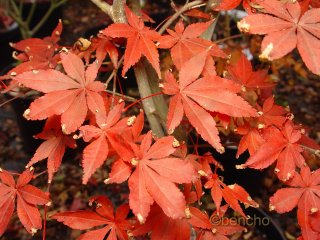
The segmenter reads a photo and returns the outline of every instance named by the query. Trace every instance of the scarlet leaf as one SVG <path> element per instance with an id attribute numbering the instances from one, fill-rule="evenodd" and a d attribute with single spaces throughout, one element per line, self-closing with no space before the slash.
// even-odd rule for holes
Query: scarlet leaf
<path id="1" fill-rule="evenodd" d="M 240 186 L 236 184 L 227 186 L 220 180 L 216 174 L 211 174 L 213 175 L 208 176 L 208 180 L 204 186 L 206 187 L 204 188 L 211 188 L 211 194 L 212 198 L 216 204 L 217 210 L 219 213 L 222 200 L 223 199 L 229 204 L 231 208 L 238 212 L 243 216 L 246 217 L 239 203 L 240 202 L 253 207 L 258 207 L 258 204 L 253 200 L 251 198 L 247 192 Z"/>
<path id="2" fill-rule="evenodd" d="M 151 240 L 155 240 L 166 239 L 170 240 L 177 239 L 186 240 L 190 239 L 190 225 L 187 219 L 174 219 L 170 218 L 163 212 L 159 206 L 154 205 L 151 210 L 150 214 L 147 219 L 145 224 L 136 226 L 132 233 L 135 236 L 145 235 L 146 233 L 151 232 Z"/>
<path id="3" fill-rule="evenodd" d="M 211 226 L 207 226 L 207 224 L 204 226 L 199 227 L 201 228 L 197 228 L 197 240 L 203 240 L 212 239 L 225 240 L 229 239 L 227 236 L 240 232 L 244 231 L 245 229 L 232 219 L 230 219 L 226 217 L 224 217 L 224 215 L 228 207 L 228 205 L 226 205 L 222 207 L 220 211 L 215 211 L 210 217 L 210 221 L 207 215 L 207 219 L 206 222 L 210 222 Z"/>
<path id="4" fill-rule="evenodd" d="M 66 149 L 66 147 L 72 148 L 76 147 L 75 141 L 72 137 L 63 134 L 60 125 L 60 117 L 54 116 L 48 119 L 44 128 L 43 132 L 37 135 L 38 138 L 45 140 L 38 148 L 30 161 L 27 166 L 28 167 L 33 165 L 38 162 L 47 158 L 48 160 L 47 164 L 48 172 L 49 178 L 48 176 L 48 181 L 51 182 L 54 174 L 59 168 L 61 164 L 62 159 Z"/>
<path id="5" fill-rule="evenodd" d="M 84 121 L 89 110 L 95 115 L 98 121 L 105 113 L 102 96 L 98 94 L 104 90 L 104 85 L 99 82 L 93 82 L 94 75 L 86 74 L 93 67 L 91 66 L 85 71 L 84 65 L 80 58 L 72 53 L 70 52 L 66 54 L 61 52 L 62 64 L 68 76 L 61 73 L 55 70 L 41 71 L 42 70 L 36 71 L 26 72 L 17 76 L 15 79 L 26 86 L 45 93 L 47 94 L 33 102 L 25 114 L 28 119 L 35 120 L 39 120 L 56 115 L 61 115 L 61 119 L 62 129 L 64 133 L 68 134 L 78 129 Z M 91 104 L 93 98 L 96 102 L 95 104 Z M 39 81 L 35 85 L 34 78 Z M 96 65 L 95 61 L 92 65 Z"/>
<path id="6" fill-rule="evenodd" d="M 255 116 L 256 112 L 246 101 L 236 94 L 240 90 L 240 86 L 229 80 L 220 78 L 216 76 L 208 76 L 203 78 L 197 79 L 202 71 L 206 59 L 205 55 L 206 51 L 199 53 L 184 64 L 179 73 L 179 82 L 178 84 L 171 73 L 167 73 L 163 87 L 163 93 L 173 96 L 170 101 L 167 125 L 170 133 L 182 121 L 182 115 L 181 108 L 178 110 L 175 109 L 181 105 L 180 101 L 182 102 L 183 110 L 190 122 L 201 136 L 220 152 L 224 151 L 218 136 L 218 131 L 215 126 L 215 121 L 208 111 L 213 111 L 236 117 L 244 117 Z M 191 75 L 189 69 L 194 69 Z"/>
<path id="7" fill-rule="evenodd" d="M 293 177 L 295 171 L 295 167 L 302 167 L 305 161 L 301 153 L 303 150 L 297 142 L 298 142 L 301 137 L 299 130 L 294 130 L 292 123 L 287 122 L 281 132 L 277 130 L 267 139 L 265 143 L 261 145 L 254 155 L 249 158 L 245 165 L 245 166 L 257 169 L 262 169 L 267 167 L 277 160 L 276 172 L 281 180 L 286 181 Z"/>
<path id="8" fill-rule="evenodd" d="M 159 48 L 171 48 L 171 54 L 173 62 L 178 69 L 180 70 L 187 61 L 192 58 L 198 54 L 203 52 L 210 47 L 210 51 L 207 52 L 207 55 L 214 56 L 222 57 L 226 57 L 226 55 L 217 45 L 210 41 L 200 38 L 200 35 L 212 24 L 212 20 L 205 23 L 190 24 L 185 29 L 182 20 L 175 25 L 175 31 L 167 29 L 169 35 L 162 36 L 159 41 Z"/>
<path id="9" fill-rule="evenodd" d="M 114 215 L 112 207 L 111 202 L 107 197 L 102 196 L 98 196 L 93 198 L 90 202 L 92 205 L 93 201 L 96 205 L 95 211 L 86 210 L 69 212 L 58 213 L 52 216 L 52 218 L 74 229 L 84 230 L 103 225 L 105 225 L 105 227 L 82 234 L 77 240 L 103 240 L 108 234 L 108 239 L 118 240 L 127 240 L 128 238 L 127 231 L 130 230 L 131 226 L 130 222 L 126 219 L 129 212 L 129 209 L 127 205 L 123 205 L 118 208 L 115 215 Z M 104 214 L 107 213 L 103 210 L 107 210 L 108 214 Z M 108 210 L 111 208 L 112 213 Z"/>
<path id="10" fill-rule="evenodd" d="M 43 192 L 39 189 L 29 184 L 32 179 L 33 175 L 33 171 L 27 169 L 20 175 L 17 181 L 16 185 L 13 178 L 8 172 L 1 170 L 0 173 L 0 178 L 2 183 L 0 183 L 0 235 L 2 235 L 6 228 L 14 211 L 15 203 L 17 198 L 17 213 L 19 218 L 21 222 L 25 228 L 29 233 L 34 234 L 40 229 L 42 228 L 42 222 L 41 217 L 36 205 L 44 205 L 49 203 L 49 198 L 47 194 Z"/>
<path id="11" fill-rule="evenodd" d="M 317 239 L 318 233 L 317 234 L 311 225 L 311 218 L 316 218 L 312 220 L 319 222 L 319 214 L 318 214 L 320 207 L 320 185 L 319 177 L 320 171 L 311 172 L 309 167 L 304 167 L 300 169 L 300 173 L 295 173 L 294 177 L 286 183 L 289 187 L 278 190 L 270 199 L 270 209 L 282 213 L 287 212 L 291 210 L 296 207 L 298 207 L 298 222 L 301 228 L 302 232 L 303 239 Z"/>
<path id="12" fill-rule="evenodd" d="M 305 12 L 300 10 L 301 8 L 298 2 L 292 3 L 291 2 L 285 3 L 275 0 L 271 0 L 269 1 L 260 1 L 259 3 L 264 9 L 265 13 L 254 14 L 246 17 L 237 24 L 240 30 L 254 34 L 266 34 L 262 44 L 262 53 L 259 57 L 271 60 L 280 58 L 287 54 L 297 47 L 304 62 L 311 72 L 320 75 L 319 61 L 320 57 L 320 50 L 315 46 L 320 44 L 319 25 L 319 9 L 312 9 Z"/>
<path id="13" fill-rule="evenodd" d="M 145 56 L 152 65 L 156 71 L 159 77 L 161 77 L 159 62 L 159 55 L 156 46 L 154 42 L 158 40 L 160 36 L 158 33 L 153 30 L 150 30 L 148 27 L 144 26 L 143 20 L 137 16 L 127 7 L 125 8 L 126 14 L 128 20 L 128 24 L 120 23 L 113 24 L 104 30 L 103 31 L 104 34 L 113 38 L 127 38 L 127 44 L 125 53 L 124 58 L 124 66 L 122 72 L 122 76 L 124 76 L 130 67 L 136 64 L 142 56 Z"/>
<path id="14" fill-rule="evenodd" d="M 229 65 L 227 68 L 229 75 L 228 77 L 238 83 L 245 87 L 245 90 L 250 90 L 261 89 L 270 88 L 274 86 L 274 84 L 270 83 L 268 79 L 267 71 L 261 70 L 257 71 L 253 71 L 252 67 L 250 62 L 244 54 L 242 53 L 238 61 L 233 65 Z"/>
<path id="15" fill-rule="evenodd" d="M 186 203 L 183 195 L 174 183 L 190 183 L 194 176 L 194 171 L 193 167 L 188 161 L 177 158 L 170 158 L 169 155 L 175 152 L 175 148 L 173 147 L 174 139 L 172 136 L 157 139 L 155 143 L 152 145 L 152 138 L 151 131 L 142 138 L 141 145 L 130 143 L 128 151 L 133 153 L 132 159 L 128 159 L 132 165 L 136 167 L 129 179 L 129 187 L 130 191 L 129 200 L 130 207 L 141 223 L 145 222 L 150 210 L 150 207 L 154 201 L 162 208 L 166 215 L 174 219 L 183 217 Z M 123 156 L 120 152 L 119 156 Z"/>
<path id="16" fill-rule="evenodd" d="M 86 184 L 93 173 L 104 163 L 108 156 L 109 152 L 109 140 L 111 144 L 116 149 L 120 142 L 112 140 L 114 134 L 120 135 L 127 126 L 126 119 L 119 121 L 121 117 L 121 112 L 124 106 L 123 102 L 122 104 L 117 105 L 109 112 L 107 116 L 104 116 L 104 122 L 98 122 L 98 127 L 93 126 L 89 125 L 82 126 L 80 129 L 81 134 L 85 142 L 92 141 L 85 149 L 84 148 L 82 165 L 84 170 L 83 183 Z"/>

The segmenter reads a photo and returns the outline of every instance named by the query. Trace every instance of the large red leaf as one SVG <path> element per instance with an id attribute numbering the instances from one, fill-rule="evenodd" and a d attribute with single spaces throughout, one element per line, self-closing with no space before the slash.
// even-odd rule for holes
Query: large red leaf
<path id="1" fill-rule="evenodd" d="M 85 72 L 85 67 L 81 59 L 70 51 L 69 53 L 61 53 L 62 63 L 64 69 L 68 75 L 65 75 L 56 70 L 52 70 L 42 71 L 44 70 L 26 72 L 15 77 L 14 79 L 26 86 L 45 93 L 47 94 L 33 102 L 30 107 L 25 113 L 25 118 L 33 120 L 40 120 L 55 115 L 61 115 L 61 119 L 62 129 L 64 133 L 68 134 L 75 131 L 81 126 L 85 119 L 89 108 L 97 118 L 101 118 L 101 115 L 105 115 L 105 108 L 103 104 L 103 100 L 99 93 L 104 90 L 104 85 L 100 82 L 94 81 L 92 80 L 96 77 L 92 75 L 92 69 L 96 67 L 97 63 L 95 62 L 90 65 Z M 36 82 L 33 81 L 35 77 Z"/>
<path id="2" fill-rule="evenodd" d="M 173 132 L 174 128 L 181 122 L 182 118 L 181 108 L 175 112 L 173 108 L 181 105 L 180 101 L 182 101 L 183 111 L 190 122 L 203 139 L 207 141 L 220 152 L 225 151 L 220 142 L 215 122 L 215 121 L 209 112 L 213 111 L 235 117 L 245 117 L 256 116 L 256 110 L 252 107 L 246 101 L 236 94 L 241 88 L 241 86 L 229 80 L 212 75 L 197 79 L 201 73 L 206 59 L 206 53 L 210 48 L 199 53 L 184 64 L 179 73 L 179 84 L 171 73 L 166 74 L 165 82 L 163 84 L 163 93 L 173 96 L 170 101 L 168 119 L 167 124 L 169 132 Z M 193 69 L 192 74 L 188 74 L 190 69 Z"/>

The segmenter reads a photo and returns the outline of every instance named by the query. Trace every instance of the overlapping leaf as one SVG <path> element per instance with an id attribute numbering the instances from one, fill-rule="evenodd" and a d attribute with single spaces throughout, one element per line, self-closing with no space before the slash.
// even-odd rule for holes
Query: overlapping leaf
<path id="1" fill-rule="evenodd" d="M 60 117 L 54 116 L 48 119 L 42 132 L 36 135 L 36 138 L 39 138 L 45 140 L 38 148 L 30 161 L 27 166 L 27 168 L 38 162 L 47 158 L 48 180 L 49 184 L 52 181 L 53 175 L 59 168 L 66 149 L 66 147 L 73 148 L 77 147 L 75 141 L 72 136 L 68 136 L 63 134 L 60 126 Z"/>
<path id="2" fill-rule="evenodd" d="M 218 211 L 220 211 L 220 207 L 222 203 L 222 199 L 223 199 L 229 204 L 231 208 L 239 213 L 244 217 L 246 217 L 239 203 L 240 202 L 248 206 L 257 207 L 259 206 L 249 195 L 242 187 L 236 184 L 230 185 L 225 185 L 219 178 L 217 174 L 213 174 L 209 176 L 208 175 L 208 180 L 204 186 L 206 188 L 211 189 L 211 195 L 213 200 L 214 200 L 217 210 Z"/>
<path id="3" fill-rule="evenodd" d="M 228 240 L 228 236 L 244 231 L 246 231 L 244 227 L 239 225 L 234 219 L 230 219 L 224 216 L 228 208 L 228 205 L 225 205 L 220 208 L 222 209 L 216 211 L 209 217 L 204 213 L 202 213 L 202 217 L 198 219 L 197 224 L 191 224 L 196 227 L 197 233 L 197 240 Z"/>
<path id="4" fill-rule="evenodd" d="M 270 166 L 273 162 L 277 161 L 276 170 L 278 176 L 281 180 L 286 181 L 293 177 L 295 172 L 295 167 L 301 167 L 305 164 L 305 160 L 301 154 L 304 151 L 298 142 L 301 138 L 301 134 L 299 130 L 295 129 L 292 123 L 289 120 L 284 126 L 282 131 L 276 129 L 266 138 L 266 142 L 261 145 L 254 155 L 251 156 L 245 164 L 244 166 L 257 169 L 262 169 Z"/>
<path id="5" fill-rule="evenodd" d="M 320 34 L 319 30 L 320 26 L 320 8 L 311 9 L 303 13 L 301 10 L 300 4 L 296 1 L 295 3 L 289 2 L 284 4 L 277 0 L 271 0 L 269 1 L 259 1 L 259 5 L 263 7 L 265 13 L 254 14 L 246 17 L 238 23 L 238 26 L 241 31 L 247 32 L 253 34 L 259 34 L 266 35 L 262 43 L 262 53 L 259 57 L 271 60 L 281 58 L 297 47 L 302 59 L 311 72 L 320 75 L 320 68 L 319 64 L 320 58 Z"/>
<path id="6" fill-rule="evenodd" d="M 140 146 L 133 143 L 127 143 L 127 151 L 118 152 L 122 159 L 135 168 L 130 176 L 130 171 L 126 171 L 126 178 L 129 178 L 128 182 L 130 191 L 129 200 L 130 207 L 141 223 L 145 222 L 150 210 L 150 206 L 155 202 L 160 206 L 166 215 L 174 219 L 182 218 L 185 214 L 185 207 L 186 203 L 183 195 L 177 187 L 175 183 L 190 183 L 194 177 L 195 172 L 192 166 L 188 161 L 177 158 L 170 157 L 171 154 L 175 152 L 174 144 L 175 140 L 172 136 L 160 138 L 152 145 L 152 138 L 151 131 L 143 137 Z M 120 168 L 113 167 L 110 174 L 110 178 L 105 181 L 107 183 L 120 182 L 112 178 Z"/>
<path id="7" fill-rule="evenodd" d="M 296 173 L 292 179 L 286 182 L 289 187 L 278 190 L 270 199 L 270 209 L 281 213 L 290 212 L 293 208 L 298 207 L 298 222 L 302 230 L 303 239 L 308 240 L 318 239 L 319 233 L 317 233 L 316 229 L 311 227 L 314 222 L 320 223 L 319 208 L 320 210 L 320 170 L 313 172 L 310 171 L 309 167 L 302 167 L 300 173 Z M 311 224 L 311 220 L 313 221 Z"/>
<path id="8" fill-rule="evenodd" d="M 127 38 L 127 43 L 125 52 L 124 57 L 124 66 L 122 72 L 122 76 L 124 76 L 130 67 L 136 64 L 142 56 L 145 56 L 152 65 L 156 71 L 159 77 L 161 77 L 159 61 L 159 55 L 156 44 L 154 42 L 158 40 L 160 36 L 156 31 L 152 30 L 145 26 L 142 19 L 137 16 L 127 7 L 125 8 L 128 24 L 124 23 L 119 23 L 113 24 L 104 30 L 103 31 L 104 34 L 113 38 Z"/>
<path id="9" fill-rule="evenodd" d="M 86 125 L 81 127 L 80 128 L 81 135 L 86 142 L 90 142 L 89 146 L 86 146 L 83 152 L 83 159 L 82 164 L 84 172 L 83 183 L 86 184 L 93 173 L 104 163 L 107 158 L 110 151 L 110 147 L 109 145 L 111 134 L 120 135 L 127 126 L 127 118 L 120 120 L 124 104 L 125 103 L 120 103 L 111 109 L 104 121 L 97 121 L 98 127 L 90 125 Z M 118 141 L 112 141 L 111 145 L 116 149 L 121 147 Z"/>
<path id="10" fill-rule="evenodd" d="M 168 117 L 167 122 L 167 126 L 170 132 L 174 130 L 180 123 L 185 113 L 191 124 L 202 137 L 220 152 L 224 151 L 219 139 L 218 132 L 215 121 L 209 112 L 217 112 L 234 117 L 249 117 L 256 116 L 256 112 L 254 108 L 249 105 L 246 101 L 236 94 L 241 90 L 241 86 L 229 80 L 221 78 L 217 76 L 198 78 L 203 69 L 207 55 L 207 51 L 203 51 L 185 63 L 179 73 L 179 84 L 175 79 L 172 73 L 167 73 L 163 87 L 163 92 L 168 95 L 172 96 L 170 100 Z"/>
<path id="11" fill-rule="evenodd" d="M 104 227 L 96 230 L 92 230 L 81 235 L 77 240 L 105 240 L 103 239 L 112 240 L 128 240 L 128 236 L 127 231 L 131 229 L 131 224 L 129 220 L 127 220 L 127 216 L 129 212 L 129 205 L 123 205 L 118 208 L 115 213 L 111 202 L 107 197 L 103 196 L 99 196 L 93 198 L 90 202 L 91 206 L 94 202 L 96 206 L 95 211 L 87 210 L 66 212 L 58 213 L 51 217 L 73 229 L 85 230 L 100 226 L 105 225 Z"/>
<path id="12" fill-rule="evenodd" d="M 271 88 L 275 85 L 268 81 L 268 78 L 267 71 L 263 70 L 253 71 L 252 66 L 250 62 L 244 54 L 242 53 L 238 61 L 233 65 L 229 65 L 227 68 L 229 75 L 228 77 L 232 80 L 233 80 L 245 87 L 246 88 L 242 90 L 253 90 L 260 89 Z"/>
<path id="13" fill-rule="evenodd" d="M 15 208 L 15 203 L 17 199 L 17 213 L 19 218 L 21 222 L 25 228 L 29 233 L 34 234 L 40 229 L 42 228 L 42 222 L 41 217 L 36 205 L 42 205 L 49 204 L 50 201 L 48 195 L 37 188 L 29 184 L 33 177 L 33 171 L 29 169 L 25 170 L 19 177 L 16 183 L 12 176 L 7 172 L 1 169 L 0 174 L 0 236 L 4 233 L 11 218 L 14 212 Z"/>
<path id="14" fill-rule="evenodd" d="M 98 70 L 98 64 L 94 61 L 85 71 L 85 66 L 80 58 L 69 51 L 68 53 L 61 53 L 62 64 L 67 75 L 55 70 L 41 70 L 25 72 L 15 77 L 15 80 L 29 88 L 45 93 L 45 95 L 35 100 L 26 111 L 24 115 L 27 119 L 34 120 L 41 120 L 54 115 L 61 115 L 62 132 L 68 134 L 77 130 L 83 124 L 89 109 L 96 117 L 97 121 L 102 121 L 106 113 L 103 99 L 100 93 L 104 91 L 105 87 L 102 83 L 95 80 Z"/>
<path id="15" fill-rule="evenodd" d="M 207 52 L 207 56 L 214 56 L 226 58 L 226 54 L 215 44 L 213 42 L 200 38 L 200 35 L 205 32 L 212 22 L 211 21 L 204 23 L 189 24 L 185 29 L 183 22 L 179 21 L 175 27 L 175 31 L 167 29 L 168 35 L 162 36 L 159 40 L 159 47 L 164 49 L 171 48 L 171 55 L 174 65 L 180 70 L 183 65 L 191 58 L 209 48 L 211 50 Z M 211 57 L 211 61 L 213 61 Z"/>
<path id="16" fill-rule="evenodd" d="M 50 37 L 45 37 L 44 39 L 36 38 L 32 38 L 26 39 L 16 43 L 12 43 L 11 46 L 16 50 L 17 50 L 23 53 L 14 53 L 16 59 L 23 62 L 10 71 L 9 74 L 14 75 L 22 73 L 26 71 L 36 70 L 43 69 L 52 69 L 56 66 L 59 59 L 59 55 L 55 55 L 59 47 L 58 42 L 62 33 L 63 26 L 61 20 L 53 31 Z"/>

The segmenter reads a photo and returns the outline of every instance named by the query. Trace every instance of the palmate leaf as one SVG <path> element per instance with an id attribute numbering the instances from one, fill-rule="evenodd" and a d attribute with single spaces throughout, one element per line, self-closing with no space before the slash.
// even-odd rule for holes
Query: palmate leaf
<path id="1" fill-rule="evenodd" d="M 298 143 L 301 137 L 300 131 L 295 129 L 292 123 L 288 121 L 285 125 L 282 131 L 275 129 L 274 131 L 258 149 L 248 160 L 243 166 L 258 169 L 263 169 L 269 166 L 274 162 L 277 161 L 276 170 L 275 170 L 278 176 L 282 181 L 286 181 L 293 177 L 295 172 L 295 167 L 301 167 L 305 164 L 305 160 L 301 154 L 303 151 L 302 147 Z"/>
<path id="2" fill-rule="evenodd" d="M 82 165 L 84 172 L 83 179 L 83 183 L 86 184 L 91 176 L 97 169 L 101 167 L 106 160 L 109 154 L 111 146 L 114 148 L 116 149 L 121 147 L 118 140 L 110 142 L 110 136 L 112 134 L 120 135 L 127 127 L 127 117 L 120 120 L 124 104 L 125 103 L 120 103 L 110 110 L 107 116 L 104 117 L 104 121 L 97 121 L 98 126 L 85 125 L 80 128 L 81 135 L 86 142 L 90 142 L 90 144 L 86 146 L 83 152 L 83 156 Z M 109 147 L 109 142 L 111 145 Z"/>
<path id="3" fill-rule="evenodd" d="M 114 38 L 127 38 L 127 43 L 126 48 L 124 56 L 124 66 L 122 72 L 122 76 L 124 76 L 131 66 L 135 65 L 139 60 L 143 56 L 145 56 L 157 72 L 158 76 L 161 77 L 159 61 L 159 54 L 155 42 L 160 38 L 160 34 L 155 31 L 150 29 L 144 25 L 143 20 L 137 16 L 127 7 L 125 8 L 128 24 L 123 23 L 119 23 L 113 24 L 108 27 L 102 31 L 104 35 Z"/>
<path id="4" fill-rule="evenodd" d="M 84 230 L 104 225 L 104 227 L 96 230 L 89 231 L 81 235 L 77 240 L 102 240 L 106 238 L 112 240 L 127 240 L 128 238 L 127 231 L 131 229 L 131 224 L 129 220 L 127 220 L 127 216 L 129 212 L 129 205 L 121 205 L 114 214 L 112 203 L 107 197 L 103 196 L 98 196 L 91 199 L 89 204 L 91 205 L 94 203 L 96 207 L 94 211 L 88 210 L 83 210 L 66 212 L 58 213 L 51 217 L 73 229 Z"/>
<path id="5" fill-rule="evenodd" d="M 167 73 L 163 87 L 163 92 L 168 95 L 172 96 L 170 101 L 167 125 L 170 133 L 180 124 L 184 112 L 190 122 L 203 139 L 209 142 L 218 152 L 223 152 L 224 148 L 220 143 L 215 121 L 209 112 L 217 112 L 234 117 L 251 117 L 256 116 L 256 110 L 237 94 L 241 90 L 241 86 L 232 81 L 215 76 L 207 76 L 202 78 L 198 78 L 202 71 L 206 60 L 208 49 L 198 54 L 185 63 L 179 73 L 179 84 L 175 79 L 172 73 Z"/>
<path id="6" fill-rule="evenodd" d="M 43 131 L 34 137 L 39 138 L 45 140 L 37 149 L 34 155 L 26 167 L 29 167 L 40 161 L 41 161 L 47 158 L 48 178 L 48 182 L 51 182 L 54 174 L 59 168 L 66 149 L 67 147 L 72 148 L 76 147 L 75 141 L 72 136 L 70 136 L 63 134 L 60 125 L 60 121 L 61 121 L 59 116 L 54 116 L 49 118 L 48 119 L 44 127 Z"/>
<path id="7" fill-rule="evenodd" d="M 17 213 L 20 220 L 22 224 L 29 233 L 34 234 L 40 229 L 42 228 L 42 223 L 41 216 L 38 209 L 37 209 L 36 205 L 42 205 L 49 204 L 50 202 L 48 195 L 37 188 L 29 184 L 33 177 L 33 170 L 27 169 L 19 176 L 16 183 L 12 176 L 7 172 L 3 170 L 0 171 L 0 236 L 4 233 L 11 218 L 14 212 L 16 198 L 17 200 Z"/>
<path id="8" fill-rule="evenodd" d="M 171 157 L 169 156 L 175 152 L 174 142 L 174 138 L 170 136 L 157 139 L 153 145 L 151 131 L 142 138 L 140 146 L 130 142 L 126 144 L 126 151 L 122 151 L 118 153 L 125 162 L 119 163 L 120 166 L 125 164 L 127 169 L 125 172 L 125 176 L 122 181 L 129 178 L 128 182 L 130 191 L 129 200 L 130 207 L 141 223 L 145 222 L 146 219 L 149 214 L 151 205 L 155 202 L 160 206 L 166 215 L 174 219 L 184 217 L 185 214 L 186 202 L 182 193 L 176 185 L 176 183 L 189 183 L 195 178 L 195 170 L 189 161 Z M 116 177 L 119 169 L 115 162 L 109 177 L 104 183 L 120 182 L 120 179 Z M 130 177 L 129 169 L 134 167 L 133 172 Z M 132 167 L 128 167 L 129 163 Z"/>
<path id="9" fill-rule="evenodd" d="M 246 17 L 237 24 L 240 30 L 253 34 L 259 34 L 266 35 L 262 43 L 262 53 L 259 57 L 271 60 L 281 58 L 297 47 L 302 59 L 311 72 L 318 75 L 320 74 L 320 69 L 319 65 L 320 57 L 320 31 L 319 32 L 320 24 L 320 9 L 318 8 L 311 9 L 305 12 L 301 11 L 301 7 L 298 1 L 294 3 L 291 2 L 283 3 L 277 0 L 272 0 L 268 1 L 259 1 L 259 3 L 264 9 L 265 13 L 253 14 Z"/>
<path id="10" fill-rule="evenodd" d="M 270 209 L 282 213 L 288 212 L 298 206 L 298 222 L 301 228 L 302 232 L 303 239 L 308 240 L 318 239 L 319 233 L 312 225 L 316 222 L 319 223 L 320 221 L 319 208 L 320 210 L 320 170 L 312 172 L 310 171 L 309 167 L 304 167 L 300 169 L 300 173 L 295 173 L 293 178 L 285 183 L 289 187 L 278 190 L 270 199 Z"/>
<path id="11" fill-rule="evenodd" d="M 105 116 L 106 112 L 103 99 L 99 92 L 104 92 L 105 86 L 100 82 L 94 81 L 97 74 L 99 65 L 95 62 L 88 66 L 87 70 L 79 57 L 70 52 L 61 54 L 62 64 L 68 76 L 56 70 L 44 70 L 24 72 L 15 77 L 14 79 L 25 86 L 47 94 L 35 100 L 26 111 L 24 115 L 27 119 L 34 120 L 40 120 L 45 119 L 54 115 L 61 115 L 61 125 L 63 133 L 69 134 L 77 130 L 83 123 L 89 110 L 95 115 L 97 121 L 101 121 Z"/>
<path id="12" fill-rule="evenodd" d="M 204 51 L 210 47 L 210 51 L 207 52 L 206 56 L 213 56 L 225 58 L 227 56 L 217 45 L 210 41 L 200 38 L 200 35 L 212 24 L 212 20 L 205 23 L 201 23 L 191 24 L 185 28 L 183 22 L 179 21 L 175 27 L 175 31 L 167 29 L 168 35 L 162 36 L 159 40 L 159 48 L 170 49 L 172 60 L 176 67 L 180 70 L 183 65 L 190 59 L 196 55 Z"/>
<path id="13" fill-rule="evenodd" d="M 222 203 L 222 199 L 224 199 L 230 206 L 233 210 L 238 212 L 239 213 L 244 217 L 246 217 L 239 203 L 240 202 L 248 206 L 256 207 L 260 207 L 259 206 L 249 195 L 242 187 L 236 184 L 230 185 L 226 185 L 219 179 L 218 175 L 214 174 L 212 174 L 207 177 L 207 181 L 204 186 L 204 187 L 208 189 L 211 189 L 211 195 L 213 200 L 214 200 L 217 210 L 218 211 L 220 211 L 220 207 Z"/>
<path id="14" fill-rule="evenodd" d="M 191 233 L 191 225 L 194 226 L 206 228 L 210 228 L 211 224 L 209 220 L 207 215 L 200 210 L 194 207 L 189 207 L 186 211 L 187 213 L 185 217 L 180 219 L 173 219 L 167 216 L 159 206 L 155 204 L 151 209 L 150 214 L 144 224 L 137 224 L 132 232 L 131 232 L 133 236 L 139 236 L 144 235 L 151 232 L 151 240 L 158 240 L 162 239 L 173 240 L 177 239 L 182 240 L 189 240 Z"/>

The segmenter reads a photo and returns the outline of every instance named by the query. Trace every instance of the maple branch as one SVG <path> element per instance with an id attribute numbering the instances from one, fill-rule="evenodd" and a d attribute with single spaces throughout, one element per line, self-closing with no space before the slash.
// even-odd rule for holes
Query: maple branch
<path id="1" fill-rule="evenodd" d="M 158 96 L 154 98 L 148 98 L 143 101 L 143 107 L 152 131 L 157 137 L 161 137 L 165 135 L 165 122 L 167 111 L 167 105 L 165 100 L 162 96 Z M 150 67 L 147 61 L 140 60 L 135 66 L 134 69 L 140 95 L 142 99 L 143 99 L 153 94 L 153 93 L 161 91 L 158 86 L 159 78 L 154 74 L 154 70 Z M 124 8 L 124 1 L 120 0 L 114 0 L 112 7 L 113 9 L 113 21 L 117 23 L 121 23 L 126 22 L 126 18 Z M 140 9 L 139 7 L 134 9 Z M 151 79 L 151 81 L 148 80 Z"/>
<path id="2" fill-rule="evenodd" d="M 102 11 L 108 15 L 112 18 L 112 6 L 105 2 L 101 0 L 91 0 L 92 4 L 93 3 Z"/>
<path id="3" fill-rule="evenodd" d="M 137 99 L 129 96 L 127 95 L 122 94 L 117 92 L 115 92 L 114 95 L 120 97 L 124 98 L 125 99 L 130 102 L 134 102 L 138 100 Z M 113 93 L 113 91 L 107 90 L 105 90 L 106 93 L 110 95 L 114 94 Z"/>
<path id="4" fill-rule="evenodd" d="M 180 15 L 186 11 L 187 11 L 194 7 L 203 3 L 203 1 L 201 0 L 197 0 L 195 1 L 186 3 L 183 7 L 182 7 L 169 19 L 168 20 L 158 31 L 158 33 L 163 34 L 168 27 L 177 19 L 181 16 Z"/>
<path id="5" fill-rule="evenodd" d="M 115 0 L 113 1 L 113 5 L 111 5 L 101 0 L 92 0 L 90 1 L 96 5 L 96 6 L 100 8 L 100 10 L 107 14 L 112 20 L 114 22 L 122 23 L 126 21 L 126 18 L 124 12 L 124 5 L 122 0 Z"/>
<path id="6" fill-rule="evenodd" d="M 57 2 L 53 1 L 52 0 L 49 8 L 45 14 L 42 18 L 37 24 L 30 32 L 31 37 L 32 36 L 37 32 L 38 32 L 45 22 L 46 22 L 53 12 L 53 11 L 65 3 L 68 0 L 61 0 Z"/>
<path id="7" fill-rule="evenodd" d="M 146 115 L 152 131 L 157 137 L 161 137 L 165 135 L 164 131 L 159 120 L 158 119 L 156 115 L 157 109 L 153 98 L 149 98 L 145 99 L 145 97 L 146 97 L 153 94 L 148 80 L 148 76 L 144 65 L 141 61 L 139 61 L 134 68 L 134 70 L 137 82 L 140 95 L 143 100 L 143 104 L 145 112 Z"/>

